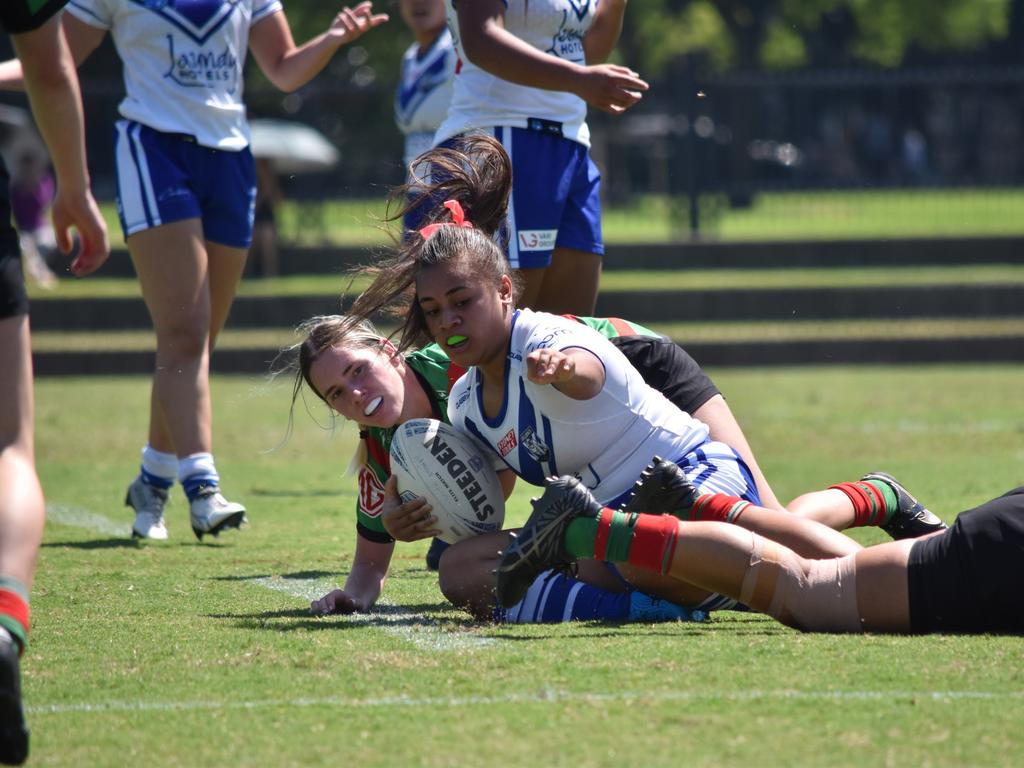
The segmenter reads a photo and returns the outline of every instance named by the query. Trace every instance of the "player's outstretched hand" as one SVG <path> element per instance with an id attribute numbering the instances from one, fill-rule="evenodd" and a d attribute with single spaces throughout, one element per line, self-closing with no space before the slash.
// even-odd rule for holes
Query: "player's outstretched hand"
<path id="1" fill-rule="evenodd" d="M 71 266 L 72 273 L 79 277 L 92 273 L 104 263 L 109 255 L 109 245 L 107 229 L 94 198 L 88 191 L 78 194 L 73 194 L 62 191 L 59 186 L 53 203 L 51 215 L 58 246 L 64 254 L 70 253 L 73 243 L 71 228 L 77 229 L 79 240 L 79 251 Z"/>
<path id="2" fill-rule="evenodd" d="M 555 384 L 569 381 L 576 375 L 576 365 L 574 359 L 560 350 L 548 349 L 537 349 L 527 355 L 527 376 L 530 381 L 539 384 Z"/>
<path id="3" fill-rule="evenodd" d="M 398 541 L 410 542 L 431 538 L 442 532 L 436 527 L 437 517 L 431 514 L 433 508 L 424 498 L 418 497 L 403 503 L 397 492 L 397 479 L 393 474 L 385 484 L 383 505 L 381 515 L 382 523 L 389 534 Z"/>
<path id="4" fill-rule="evenodd" d="M 603 111 L 613 114 L 620 114 L 640 101 L 643 93 L 649 89 L 649 85 L 634 71 L 626 67 L 610 64 L 604 64 L 584 67 L 575 92 L 589 104 Z"/>
<path id="5" fill-rule="evenodd" d="M 311 602 L 310 613 L 314 615 L 347 614 L 363 611 L 365 607 L 357 602 L 354 598 L 343 590 L 336 589 L 319 599 Z"/>
<path id="6" fill-rule="evenodd" d="M 366 0 L 353 8 L 345 7 L 337 14 L 327 32 L 338 40 L 339 44 L 347 44 L 354 41 L 370 30 L 389 20 L 389 16 L 385 14 L 374 14 L 370 0 Z"/>

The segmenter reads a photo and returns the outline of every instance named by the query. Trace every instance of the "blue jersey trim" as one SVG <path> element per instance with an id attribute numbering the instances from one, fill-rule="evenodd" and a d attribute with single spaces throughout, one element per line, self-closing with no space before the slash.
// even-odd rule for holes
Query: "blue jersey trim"
<path id="1" fill-rule="evenodd" d="M 161 17 L 169 23 L 176 27 L 198 44 L 203 44 L 223 26 L 231 17 L 237 7 L 237 3 L 223 3 L 216 13 L 211 14 L 201 24 L 197 24 L 196 20 L 172 7 L 174 15 L 166 12 L 165 7 L 154 8 L 153 3 L 146 0 L 129 0 L 134 4 L 143 7 Z M 210 22 L 211 19 L 218 19 L 204 34 L 198 28 Z M 216 18 L 219 13 L 220 18 Z M 184 23 L 182 19 L 189 23 Z"/>
<path id="2" fill-rule="evenodd" d="M 478 405 L 480 413 L 484 422 L 488 427 L 496 428 L 505 420 L 508 404 L 508 387 L 511 361 L 510 352 L 506 356 L 504 368 L 503 395 L 502 405 L 495 419 L 490 419 L 487 415 L 482 396 L 483 387 L 479 368 L 474 368 L 474 378 Z M 508 335 L 511 340 L 519 314 L 519 310 L 515 310 Z"/>

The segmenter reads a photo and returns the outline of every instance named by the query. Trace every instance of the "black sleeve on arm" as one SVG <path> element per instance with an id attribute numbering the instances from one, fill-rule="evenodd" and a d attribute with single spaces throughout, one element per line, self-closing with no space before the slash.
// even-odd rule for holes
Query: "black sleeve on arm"
<path id="1" fill-rule="evenodd" d="M 16 34 L 29 32 L 38 28 L 65 6 L 68 0 L 49 0 L 33 10 L 29 0 L 0 0 L 0 27 L 9 34 Z"/>
<path id="2" fill-rule="evenodd" d="M 385 532 L 372 530 L 361 523 L 357 521 L 357 533 L 364 538 L 372 542 L 382 544 L 392 543 L 396 540 Z"/>
<path id="3" fill-rule="evenodd" d="M 720 391 L 692 357 L 681 347 L 672 341 L 663 337 L 635 336 L 621 336 L 610 339 L 613 344 L 620 349 L 629 361 L 651 387 L 660 391 L 681 410 L 691 414 Z"/>

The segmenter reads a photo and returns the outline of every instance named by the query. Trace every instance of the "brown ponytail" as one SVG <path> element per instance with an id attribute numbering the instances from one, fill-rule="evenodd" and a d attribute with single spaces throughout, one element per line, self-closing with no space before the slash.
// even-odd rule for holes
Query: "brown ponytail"
<path id="1" fill-rule="evenodd" d="M 396 316 L 402 321 L 400 351 L 431 342 L 421 310 L 415 299 L 415 281 L 421 270 L 438 264 L 456 262 L 475 275 L 499 283 L 504 275 L 512 276 L 516 290 L 518 285 L 502 248 L 495 241 L 496 235 L 501 237 L 511 191 L 512 171 L 510 160 L 499 142 L 486 134 L 469 134 L 457 139 L 451 146 L 434 148 L 417 157 L 412 166 L 414 182 L 396 188 L 389 197 L 389 221 L 399 220 L 407 214 L 430 209 L 421 219 L 421 225 L 451 221 L 451 213 L 442 204 L 448 200 L 458 200 L 472 228 L 442 227 L 425 239 L 418 231 L 407 232 L 405 238 L 379 264 L 360 270 L 374 279 L 347 311 L 351 322 L 369 319 L 381 313 Z M 391 203 L 402 202 L 397 213 L 391 214 Z"/>

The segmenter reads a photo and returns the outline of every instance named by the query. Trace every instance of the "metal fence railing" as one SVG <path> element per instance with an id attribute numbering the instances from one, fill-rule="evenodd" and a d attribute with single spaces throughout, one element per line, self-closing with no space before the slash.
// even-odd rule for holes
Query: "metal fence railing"
<path id="1" fill-rule="evenodd" d="M 1004 69 L 767 73 L 696 77 L 684 68 L 654 85 L 641 104 L 620 118 L 591 111 L 595 158 L 602 169 L 606 199 L 614 207 L 651 195 L 670 198 L 682 232 L 715 234 L 725 213 L 745 210 L 771 196 L 806 205 L 804 217 L 827 216 L 839 194 L 886 192 L 880 207 L 899 217 L 901 196 L 984 188 L 987 215 L 1024 234 L 1024 219 L 1018 191 L 1024 184 L 1024 68 Z M 248 86 L 247 99 L 252 116 L 290 119 L 312 124 L 343 152 L 340 167 L 328 173 L 283 180 L 285 195 L 301 202 L 343 197 L 377 197 L 402 178 L 401 139 L 391 120 L 391 86 L 376 81 L 362 88 L 321 77 L 295 94 L 284 95 L 268 87 Z M 111 132 L 122 83 L 83 76 L 88 148 L 98 197 L 111 198 L 114 190 Z M 939 218 L 949 202 L 940 194 L 935 197 Z M 0 101 L 13 104 L 23 97 L 4 94 Z"/>

